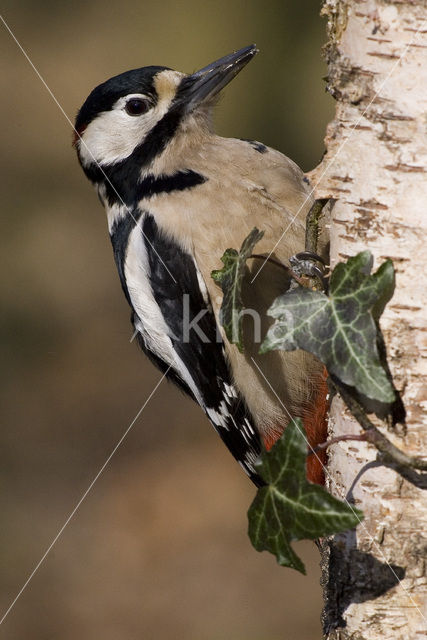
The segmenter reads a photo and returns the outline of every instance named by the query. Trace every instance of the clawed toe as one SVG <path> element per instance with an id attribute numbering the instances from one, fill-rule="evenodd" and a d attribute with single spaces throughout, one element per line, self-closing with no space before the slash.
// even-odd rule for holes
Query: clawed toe
<path id="1" fill-rule="evenodd" d="M 320 282 L 324 291 L 327 292 L 328 286 L 328 282 L 325 276 L 325 268 L 326 264 L 323 258 L 314 252 L 308 251 L 303 251 L 292 256 L 289 260 L 293 270 L 298 277 L 305 276 L 312 278 L 317 278 Z"/>

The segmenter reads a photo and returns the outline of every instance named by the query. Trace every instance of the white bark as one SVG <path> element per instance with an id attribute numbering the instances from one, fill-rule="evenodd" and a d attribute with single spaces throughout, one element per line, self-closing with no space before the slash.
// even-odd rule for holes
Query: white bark
<path id="1" fill-rule="evenodd" d="M 427 4 L 421 0 L 400 1 L 384 0 L 327 0 L 323 11 L 328 17 L 329 36 L 328 55 L 330 88 L 337 100 L 335 120 L 329 125 L 326 139 L 327 155 L 311 177 L 318 198 L 332 197 L 337 200 L 332 212 L 331 235 L 331 264 L 369 248 L 375 258 L 375 269 L 388 257 L 392 258 L 397 272 L 396 291 L 381 320 L 391 371 L 407 411 L 406 429 L 401 425 L 385 434 L 398 446 L 411 455 L 425 455 L 427 448 L 427 80 Z M 365 466 L 377 456 L 374 448 L 362 443 L 348 442 L 333 446 L 329 454 L 330 491 L 342 497 L 348 494 L 365 513 L 365 520 L 356 530 L 333 538 L 325 552 L 325 637 L 329 639 L 411 639 L 427 637 L 427 605 L 426 552 L 427 510 L 426 492 L 411 481 L 382 466 Z M 332 406 L 331 435 L 361 431 L 344 409 L 341 400 L 335 399 Z"/>

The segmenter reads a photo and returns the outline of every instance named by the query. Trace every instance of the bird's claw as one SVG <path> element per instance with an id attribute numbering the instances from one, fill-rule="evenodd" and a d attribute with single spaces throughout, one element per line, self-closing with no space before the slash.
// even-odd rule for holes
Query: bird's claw
<path id="1" fill-rule="evenodd" d="M 316 278 L 320 281 L 323 291 L 327 292 L 328 284 L 325 272 L 326 263 L 322 257 L 315 253 L 310 251 L 302 251 L 290 257 L 289 261 L 295 274 L 299 277 L 303 277 Z"/>

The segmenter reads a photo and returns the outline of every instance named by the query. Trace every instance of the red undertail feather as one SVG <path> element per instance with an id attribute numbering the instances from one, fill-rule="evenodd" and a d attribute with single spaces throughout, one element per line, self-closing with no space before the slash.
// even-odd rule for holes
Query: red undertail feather
<path id="1" fill-rule="evenodd" d="M 324 470 L 324 466 L 327 460 L 326 450 L 322 450 L 312 454 L 312 449 L 327 440 L 327 433 L 328 389 L 326 381 L 327 377 L 327 373 L 325 368 L 323 377 L 317 391 L 317 395 L 313 404 L 303 415 L 303 421 L 310 447 L 311 454 L 307 459 L 307 479 L 317 484 L 323 485 L 325 481 Z"/>
<path id="2" fill-rule="evenodd" d="M 328 400 L 327 402 L 328 388 L 326 383 L 327 373 L 325 368 L 323 377 L 318 388 L 316 397 L 311 407 L 304 411 L 302 418 L 310 448 L 310 453 L 318 445 L 326 441 L 327 437 L 327 422 Z M 325 481 L 324 472 L 323 468 L 327 461 L 326 450 L 321 450 L 308 456 L 307 461 L 307 479 L 311 482 L 318 484 L 323 485 Z M 281 429 L 263 438 L 265 448 L 269 451 L 284 430 Z"/>

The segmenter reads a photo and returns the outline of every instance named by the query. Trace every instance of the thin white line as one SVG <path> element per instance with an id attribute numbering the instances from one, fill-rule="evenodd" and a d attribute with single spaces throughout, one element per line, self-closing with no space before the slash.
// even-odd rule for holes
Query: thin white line
<path id="1" fill-rule="evenodd" d="M 148 242 L 155 253 L 175 283 L 176 283 L 176 280 L 147 236 L 141 226 L 140 221 L 137 221 L 129 208 L 110 180 L 101 166 L 95 158 L 83 139 L 75 128 L 71 120 L 49 87 L 12 31 L 6 22 L 2 15 L 0 15 L 0 19 L 30 65 L 50 95 L 59 109 L 78 137 L 80 141 L 85 147 L 94 162 L 119 199 L 134 222 L 136 226 L 140 227 L 142 233 L 144 237 Z"/>
<path id="2" fill-rule="evenodd" d="M 381 85 L 360 116 L 356 123 L 350 128 L 350 132 L 348 136 L 341 144 L 333 157 L 326 166 L 315 184 L 311 189 L 293 217 L 268 255 L 255 274 L 251 281 L 251 285 L 253 283 L 277 247 L 280 243 L 284 236 L 316 189 L 325 174 L 336 161 L 340 153 L 344 147 L 352 137 L 355 129 L 360 123 L 370 106 L 380 93 L 383 88 L 388 81 L 397 66 L 406 54 L 423 27 L 427 22 L 427 21 L 421 25 L 415 33 L 410 43 L 408 43 L 398 60 L 394 64 Z"/>
<path id="3" fill-rule="evenodd" d="M 170 369 L 171 364 L 162 376 L 126 430 L 92 481 L 75 506 L 37 564 L 0 620 L 0 625 L 2 624 L 24 591 L 38 570 L 61 535 L 97 481 L 116 452 L 151 399 Z"/>
<path id="4" fill-rule="evenodd" d="M 343 500 L 348 506 L 369 538 L 372 544 L 376 547 L 384 562 L 387 565 L 406 595 L 419 613 L 423 620 L 427 622 L 427 620 L 413 599 L 411 595 L 402 584 L 402 582 L 388 561 L 380 546 L 376 542 L 369 532 L 363 521 L 359 519 L 354 509 L 354 508 L 344 495 Z M 326 467 L 322 462 L 308 440 L 304 432 L 299 427 L 297 421 L 295 424 L 300 433 L 304 438 L 313 455 L 315 455 L 329 479 L 333 484 L 338 493 L 339 493 L 337 484 Z M 293 418 L 290 413 L 261 369 L 253 357 L 251 356 L 252 361 L 273 393 L 280 403 L 292 421 Z"/>

